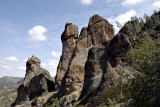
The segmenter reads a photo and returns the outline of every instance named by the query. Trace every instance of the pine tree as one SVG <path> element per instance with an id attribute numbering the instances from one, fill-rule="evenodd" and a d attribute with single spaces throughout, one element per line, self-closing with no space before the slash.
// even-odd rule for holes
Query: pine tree
<path id="1" fill-rule="evenodd" d="M 47 93 L 48 92 L 48 88 L 46 79 L 43 77 L 40 82 L 41 86 L 42 84 L 42 89 L 44 93 Z"/>

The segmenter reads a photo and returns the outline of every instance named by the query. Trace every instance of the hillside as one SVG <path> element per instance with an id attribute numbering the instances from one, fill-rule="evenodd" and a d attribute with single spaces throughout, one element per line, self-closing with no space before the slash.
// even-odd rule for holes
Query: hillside
<path id="1" fill-rule="evenodd" d="M 7 76 L 0 78 L 0 90 L 3 89 L 10 88 L 8 89 L 16 88 L 20 85 L 23 79 L 24 78 L 14 77 L 10 77 Z"/>
<path id="2" fill-rule="evenodd" d="M 132 99 L 132 103 L 130 105 L 138 107 L 139 106 L 152 106 L 150 107 L 160 106 L 159 99 L 160 101 L 160 89 L 160 78 L 159 74 L 160 68 L 160 12 L 155 11 L 153 12 L 155 13 L 150 16 L 144 15 L 144 20 L 141 19 L 143 18 L 136 18 L 136 17 L 132 20 L 124 25 L 120 31 L 121 33 L 123 32 L 129 36 L 131 38 L 135 37 L 132 39 L 133 45 L 133 49 L 128 53 L 127 58 L 126 65 L 131 67 L 136 70 L 137 74 L 136 77 L 127 84 L 127 88 L 124 93 L 125 93 L 126 99 Z M 133 30 L 129 28 L 133 28 L 135 30 Z"/>
<path id="3" fill-rule="evenodd" d="M 1 107 L 10 107 L 13 102 L 15 101 L 17 94 L 17 89 L 21 83 L 23 79 L 24 78 L 14 77 L 10 77 L 7 76 L 0 78 L 0 101 Z"/>

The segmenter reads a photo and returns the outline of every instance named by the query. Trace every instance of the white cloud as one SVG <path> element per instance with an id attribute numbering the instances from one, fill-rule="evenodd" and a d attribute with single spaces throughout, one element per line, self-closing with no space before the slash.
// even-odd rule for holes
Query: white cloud
<path id="1" fill-rule="evenodd" d="M 18 60 L 16 57 L 12 56 L 13 57 L 5 57 L 4 60 L 15 62 L 19 61 Z"/>
<path id="2" fill-rule="evenodd" d="M 50 59 L 47 61 L 47 67 L 53 77 L 54 75 L 55 77 L 56 73 L 58 64 L 58 60 Z"/>
<path id="3" fill-rule="evenodd" d="M 112 17 L 108 19 L 110 23 L 111 22 L 113 24 L 116 31 L 115 30 L 116 34 L 119 30 L 119 28 L 117 28 L 117 26 L 115 22 L 117 21 L 122 25 L 123 25 L 131 19 L 131 17 L 135 16 L 136 14 L 135 10 L 132 10 L 128 11 L 124 14 L 120 14 L 120 15 L 114 18 L 112 18 Z"/>
<path id="4" fill-rule="evenodd" d="M 52 76 L 55 76 L 56 74 L 58 63 L 60 61 L 53 59 L 48 59 L 47 62 L 43 63 L 41 63 L 41 66 L 49 71 Z"/>
<path id="5" fill-rule="evenodd" d="M 47 66 L 47 64 L 45 63 L 41 63 L 41 66 L 44 68 L 48 67 Z"/>
<path id="6" fill-rule="evenodd" d="M 56 68 L 58 65 L 58 61 L 53 59 L 50 59 L 47 61 L 47 65 L 50 67 Z"/>
<path id="7" fill-rule="evenodd" d="M 26 67 L 15 67 L 16 70 L 26 70 Z"/>
<path id="8" fill-rule="evenodd" d="M 82 4 L 86 5 L 90 5 L 93 1 L 94 0 L 80 0 Z"/>
<path id="9" fill-rule="evenodd" d="M 160 1 L 157 1 L 153 3 L 153 7 L 160 7 Z"/>
<path id="10" fill-rule="evenodd" d="M 28 59 L 26 58 L 22 61 L 26 63 Z"/>
<path id="11" fill-rule="evenodd" d="M 120 22 L 122 24 L 123 24 L 130 20 L 131 18 L 132 17 L 136 15 L 136 14 L 135 10 L 131 10 L 129 11 L 128 11 L 124 14 L 122 14 L 115 18 L 114 20 Z"/>
<path id="12" fill-rule="evenodd" d="M 2 68 L 7 69 L 10 67 L 8 66 L 2 66 Z"/>
<path id="13" fill-rule="evenodd" d="M 11 56 L 13 57 L 9 57 L 3 58 L 5 60 L 0 60 L 0 77 L 7 76 L 22 77 L 26 76 L 25 75 L 25 64 L 21 61 L 20 61 L 15 57 Z"/>
<path id="14" fill-rule="evenodd" d="M 143 1 L 145 0 L 125 0 L 125 1 L 120 4 L 124 6 L 130 5 L 134 5 Z"/>
<path id="15" fill-rule="evenodd" d="M 28 31 L 28 33 L 30 37 L 31 40 L 36 41 L 43 41 L 47 40 L 46 36 L 43 34 L 47 32 L 47 29 L 45 27 L 38 25 L 39 26 L 34 26 L 33 28 Z"/>
<path id="16" fill-rule="evenodd" d="M 52 51 L 51 55 L 56 58 L 59 58 L 61 54 L 59 52 L 53 51 Z"/>

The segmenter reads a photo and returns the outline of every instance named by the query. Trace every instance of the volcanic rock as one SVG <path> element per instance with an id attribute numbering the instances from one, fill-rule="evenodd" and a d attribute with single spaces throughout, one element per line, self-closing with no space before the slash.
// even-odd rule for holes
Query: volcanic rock
<path id="1" fill-rule="evenodd" d="M 130 41 L 127 36 L 128 35 L 126 35 L 122 33 L 119 33 L 111 40 L 107 49 L 107 51 L 111 56 L 118 57 L 124 57 L 129 50 L 131 49 L 132 45 Z"/>
<path id="2" fill-rule="evenodd" d="M 60 96 L 66 95 L 71 93 L 72 92 L 77 91 L 81 91 L 83 86 L 85 70 L 85 64 L 87 60 L 88 55 L 89 47 L 91 44 L 91 40 L 92 39 L 88 38 L 87 33 L 87 29 L 84 27 L 81 31 L 80 35 L 76 43 L 76 46 L 74 55 L 72 59 L 69 67 L 67 72 L 66 73 L 65 77 L 64 77 L 62 82 L 63 82 L 60 89 Z M 78 94 L 75 96 L 79 96 Z"/>
<path id="3" fill-rule="evenodd" d="M 85 65 L 85 73 L 83 89 L 81 95 L 81 99 L 84 95 L 85 96 L 92 93 L 101 83 L 103 74 L 104 70 L 103 72 L 105 65 L 104 67 L 105 60 L 107 59 L 103 58 L 102 59 L 103 53 L 104 55 L 105 50 L 95 47 L 94 47 L 90 49 L 88 55 L 88 59 Z M 102 63 L 103 65 L 101 65 Z"/>
<path id="4" fill-rule="evenodd" d="M 37 97 L 42 95 L 45 91 L 52 91 L 56 90 L 54 88 L 55 82 L 54 80 L 50 75 L 48 71 L 40 67 L 40 64 L 41 62 L 37 57 L 33 56 L 27 60 L 26 66 L 27 70 L 26 68 L 26 74 L 24 79 L 21 85 L 20 85 L 18 89 L 18 93 L 15 103 L 14 102 L 13 106 L 18 104 L 22 101 L 25 101 L 29 99 L 30 100 L 34 99 L 34 97 L 36 97 L 37 95 Z M 46 85 L 46 89 L 43 88 L 43 85 Z M 44 84 L 42 80 L 46 81 L 44 82 Z"/>
<path id="5" fill-rule="evenodd" d="M 113 38 L 114 36 L 114 30 L 113 25 L 112 25 L 106 20 L 102 17 L 98 15 L 95 15 L 91 17 L 89 21 L 88 30 L 88 36 L 91 36 L 92 40 L 92 44 L 95 45 L 102 45 L 103 42 L 107 42 Z"/>
<path id="6" fill-rule="evenodd" d="M 62 56 L 61 56 L 59 64 L 57 69 L 56 80 L 56 89 L 58 89 L 60 87 L 61 83 L 62 80 L 64 76 L 67 71 L 70 64 L 70 62 L 72 59 L 73 54 L 75 50 L 76 42 L 78 35 L 78 27 L 75 25 L 71 23 L 67 23 L 65 27 L 65 29 L 63 33 L 62 34 L 61 38 L 63 46 L 62 52 Z"/>

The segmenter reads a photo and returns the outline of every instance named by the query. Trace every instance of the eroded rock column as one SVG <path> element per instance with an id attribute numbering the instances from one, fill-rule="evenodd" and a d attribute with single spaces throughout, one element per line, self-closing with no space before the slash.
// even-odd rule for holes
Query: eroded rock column
<path id="1" fill-rule="evenodd" d="M 75 51 L 76 41 L 78 37 L 78 27 L 75 25 L 71 23 L 67 23 L 65 27 L 65 29 L 61 36 L 61 39 L 63 46 L 62 54 L 60 60 L 57 70 L 56 81 L 56 88 L 58 89 L 61 84 L 61 82 L 64 76 L 67 71 L 70 64 L 70 62 L 72 59 L 74 51 Z"/>

